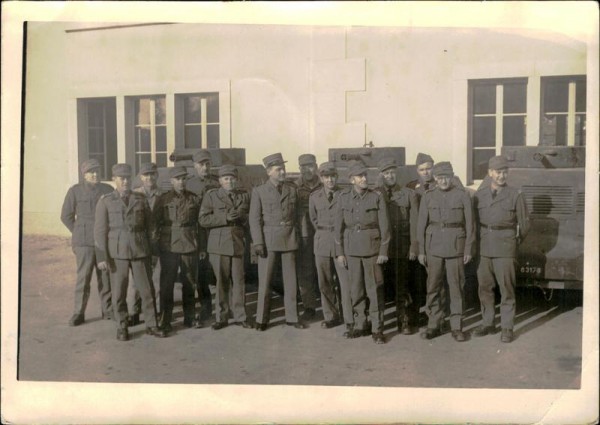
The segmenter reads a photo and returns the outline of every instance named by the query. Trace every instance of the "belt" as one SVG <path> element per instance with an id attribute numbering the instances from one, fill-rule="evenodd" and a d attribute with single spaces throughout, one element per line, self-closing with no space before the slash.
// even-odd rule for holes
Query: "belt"
<path id="1" fill-rule="evenodd" d="M 196 225 L 194 224 L 172 224 L 169 226 L 163 226 L 163 228 L 182 228 L 193 227 Z"/>
<path id="2" fill-rule="evenodd" d="M 378 224 L 368 224 L 366 225 L 356 224 L 353 226 L 349 226 L 349 229 L 352 230 L 358 231 L 363 230 L 373 229 L 377 229 L 379 228 Z"/>
<path id="3" fill-rule="evenodd" d="M 515 226 L 513 225 L 489 225 L 482 223 L 480 223 L 480 226 L 491 230 L 504 230 L 515 229 Z"/>
<path id="4" fill-rule="evenodd" d="M 317 225 L 317 229 L 320 230 L 332 231 L 334 230 L 334 226 L 327 226 Z"/>
<path id="5" fill-rule="evenodd" d="M 117 227 L 109 227 L 109 230 L 120 230 L 132 232 L 139 232 L 144 230 L 145 229 L 141 226 L 119 226 Z"/>
<path id="6" fill-rule="evenodd" d="M 435 222 L 431 222 L 428 224 L 435 226 L 437 226 L 443 228 L 464 228 L 464 223 L 453 223 Z"/>
<path id="7" fill-rule="evenodd" d="M 275 227 L 288 226 L 292 226 L 294 222 L 290 221 L 282 221 L 278 223 L 265 223 L 264 226 L 267 227 Z"/>

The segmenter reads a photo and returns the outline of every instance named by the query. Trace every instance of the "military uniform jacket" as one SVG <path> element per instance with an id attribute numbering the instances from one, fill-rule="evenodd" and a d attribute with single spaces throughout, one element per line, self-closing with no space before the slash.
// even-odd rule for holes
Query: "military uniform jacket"
<path id="1" fill-rule="evenodd" d="M 122 199 L 118 191 L 102 196 L 96 207 L 94 233 L 98 263 L 110 259 L 139 259 L 151 255 L 149 236 L 153 230 L 150 209 L 144 195 L 134 192 L 130 192 L 128 206 Z"/>
<path id="2" fill-rule="evenodd" d="M 220 186 L 216 177 L 211 174 L 209 174 L 206 179 L 202 179 L 197 175 L 189 179 L 186 183 L 186 190 L 187 190 L 195 194 L 199 199 L 200 205 L 207 191 L 212 189 L 219 188 Z M 199 236 L 201 243 L 200 248 L 202 252 L 205 248 L 207 239 L 207 230 L 201 227 L 199 229 Z"/>
<path id="3" fill-rule="evenodd" d="M 325 188 L 321 187 L 320 189 L 311 193 L 309 200 L 309 216 L 312 224 L 315 230 L 314 241 L 314 254 L 318 256 L 329 257 L 335 257 L 336 255 L 334 232 L 334 226 L 337 206 L 341 192 L 338 188 L 334 189 L 333 194 L 332 202 L 330 203 L 327 197 L 327 192 Z"/>
<path id="4" fill-rule="evenodd" d="M 267 250 L 283 252 L 298 249 L 298 227 L 299 223 L 298 198 L 297 189 L 293 183 L 283 183 L 281 195 L 275 186 L 268 180 L 267 182 L 253 189 L 250 205 L 249 221 L 252 240 L 255 245 L 266 245 Z"/>
<path id="5" fill-rule="evenodd" d="M 66 194 L 62 208 L 61 215 L 61 220 L 72 234 L 72 246 L 76 247 L 94 247 L 94 230 L 95 212 L 96 206 L 100 198 L 105 194 L 115 191 L 110 185 L 102 183 L 98 183 L 94 185 L 84 183 L 80 183 L 71 187 Z"/>
<path id="6" fill-rule="evenodd" d="M 503 187 L 492 200 L 491 186 L 486 186 L 481 188 L 476 192 L 474 200 L 478 231 L 480 238 L 480 255 L 488 257 L 501 257 L 505 258 L 516 257 L 517 241 L 517 235 L 524 239 L 529 229 L 528 210 L 522 194 L 517 189 L 507 186 Z M 516 233 L 518 224 L 519 235 Z"/>
<path id="7" fill-rule="evenodd" d="M 312 238 L 315 234 L 315 230 L 312 224 L 309 213 L 309 199 L 311 194 L 323 187 L 321 181 L 317 178 L 318 183 L 314 186 L 310 186 L 301 176 L 296 182 L 298 190 L 300 225 L 300 233 L 303 238 Z"/>
<path id="8" fill-rule="evenodd" d="M 457 257 L 465 255 L 472 255 L 475 236 L 474 218 L 470 196 L 464 189 L 453 187 L 446 191 L 437 188 L 427 191 L 421 200 L 419 211 L 417 234 L 420 254 L 424 254 L 447 258 Z"/>
<path id="9" fill-rule="evenodd" d="M 343 255 L 369 257 L 378 255 L 387 256 L 390 238 L 389 223 L 387 211 L 384 198 L 379 192 L 368 189 L 361 195 L 353 189 L 349 189 L 340 194 L 337 206 L 334 228 L 334 233 L 337 256 Z"/>
<path id="10" fill-rule="evenodd" d="M 396 184 L 391 190 L 391 198 L 389 195 L 388 187 L 383 186 L 379 188 L 386 202 L 390 226 L 390 236 L 391 236 L 388 256 L 392 258 L 407 258 L 409 254 L 418 255 L 417 229 L 418 215 L 418 207 L 419 203 L 416 195 L 414 191 Z"/>
<path id="11" fill-rule="evenodd" d="M 132 191 L 143 194 L 146 198 L 148 202 L 150 208 L 153 212 L 156 201 L 163 193 L 163 191 L 159 188 L 157 188 L 149 193 L 145 191 L 147 190 L 142 186 L 135 189 Z"/>
<path id="12" fill-rule="evenodd" d="M 153 213 L 155 228 L 155 233 L 153 238 L 158 244 L 160 251 L 165 251 L 182 254 L 188 254 L 196 252 L 200 249 L 203 250 L 205 245 L 199 233 L 199 225 L 200 199 L 194 194 L 186 190 L 178 194 L 174 189 L 162 195 L 157 201 Z"/>
<path id="13" fill-rule="evenodd" d="M 250 205 L 250 194 L 244 190 L 233 190 L 229 192 L 222 188 L 217 189 L 212 189 L 207 192 L 202 202 L 200 213 L 200 225 L 208 230 L 207 253 L 231 256 L 242 256 L 244 252 L 244 245 L 245 227 L 247 224 Z M 234 222 L 227 221 L 227 215 L 231 210 L 237 210 L 241 217 Z"/>

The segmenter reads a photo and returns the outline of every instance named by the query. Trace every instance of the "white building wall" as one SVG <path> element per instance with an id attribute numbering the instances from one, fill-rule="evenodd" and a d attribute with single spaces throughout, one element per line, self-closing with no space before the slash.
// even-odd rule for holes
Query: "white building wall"
<path id="1" fill-rule="evenodd" d="M 76 98 L 114 95 L 117 99 L 117 133 L 120 161 L 125 159 L 124 96 L 166 94 L 169 106 L 175 94 L 218 90 L 221 94 L 221 147 L 245 147 L 247 163 L 259 163 L 266 154 L 280 151 L 289 162 L 289 170 L 297 170 L 297 155 L 313 151 L 322 163 L 330 147 L 358 147 L 371 140 L 376 146 L 406 146 L 406 161 L 411 163 L 420 151 L 428 152 L 437 160 L 451 160 L 463 182 L 467 175 L 467 80 L 477 78 L 529 77 L 528 102 L 529 119 L 527 144 L 538 144 L 539 76 L 585 74 L 586 46 L 565 37 L 546 33 L 505 33 L 497 31 L 401 28 L 252 26 L 248 25 L 201 25 L 187 24 L 140 26 L 97 31 L 64 32 L 77 27 L 73 24 L 30 24 L 28 33 L 27 86 L 25 134 L 24 233 L 67 233 L 58 219 L 65 191 L 78 179 L 77 120 Z M 167 135 L 169 148 L 174 146 L 175 130 L 170 127 Z"/>

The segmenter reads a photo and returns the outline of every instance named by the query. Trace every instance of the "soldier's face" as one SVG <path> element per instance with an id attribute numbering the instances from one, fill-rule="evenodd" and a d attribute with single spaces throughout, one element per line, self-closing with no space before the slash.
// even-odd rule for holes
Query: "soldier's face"
<path id="1" fill-rule="evenodd" d="M 210 170 L 211 165 L 210 161 L 206 160 L 207 161 L 197 162 L 194 163 L 194 167 L 199 177 L 204 178 L 208 177 Z"/>
<path id="2" fill-rule="evenodd" d="M 499 170 L 489 169 L 488 172 L 489 177 L 490 176 L 491 180 L 491 184 L 496 187 L 505 186 L 508 174 L 508 168 L 504 168 Z"/>
<path id="3" fill-rule="evenodd" d="M 433 180 L 432 170 L 433 168 L 433 163 L 431 162 L 427 162 L 417 166 L 417 172 L 421 180 L 425 182 L 429 182 Z"/>
<path id="4" fill-rule="evenodd" d="M 151 172 L 151 173 L 140 174 L 140 178 L 144 187 L 147 188 L 152 189 L 156 187 L 157 179 L 157 173 Z"/>
<path id="5" fill-rule="evenodd" d="M 284 165 L 276 165 L 268 168 L 267 173 L 270 179 L 275 182 L 284 182 L 285 180 L 286 174 L 286 170 Z"/>
<path id="6" fill-rule="evenodd" d="M 179 177 L 174 177 L 170 179 L 173 188 L 177 193 L 182 192 L 185 188 L 185 182 L 186 176 L 181 176 Z"/>
<path id="7" fill-rule="evenodd" d="M 330 189 L 330 190 L 334 189 L 337 183 L 338 176 L 336 175 L 324 175 L 320 177 L 320 179 L 325 188 Z"/>
<path id="8" fill-rule="evenodd" d="M 453 176 L 445 175 L 439 175 L 434 177 L 438 187 L 442 190 L 449 190 L 451 186 Z"/>
<path id="9" fill-rule="evenodd" d="M 237 178 L 234 176 L 226 175 L 220 177 L 219 180 L 221 187 L 227 191 L 230 191 L 234 189 L 237 183 Z"/>
<path id="10" fill-rule="evenodd" d="M 366 172 L 362 174 L 353 176 L 352 175 L 351 182 L 356 189 L 363 190 L 368 188 L 368 184 Z"/>
<path id="11" fill-rule="evenodd" d="M 99 175 L 98 174 L 99 170 L 97 169 L 93 169 L 84 173 L 84 181 L 90 184 L 94 184 L 98 183 L 99 179 Z"/>
<path id="12" fill-rule="evenodd" d="M 397 180 L 397 171 L 394 167 L 390 169 L 386 170 L 381 173 L 381 176 L 385 185 L 388 186 L 393 186 L 396 184 Z"/>
<path id="13" fill-rule="evenodd" d="M 116 189 L 119 193 L 123 194 L 124 193 L 128 193 L 131 189 L 131 177 L 127 176 L 113 176 L 113 181 L 115 184 Z"/>
<path id="14" fill-rule="evenodd" d="M 313 163 L 310 164 L 300 165 L 300 170 L 302 177 L 306 180 L 312 180 L 315 176 L 316 178 L 317 165 Z"/>

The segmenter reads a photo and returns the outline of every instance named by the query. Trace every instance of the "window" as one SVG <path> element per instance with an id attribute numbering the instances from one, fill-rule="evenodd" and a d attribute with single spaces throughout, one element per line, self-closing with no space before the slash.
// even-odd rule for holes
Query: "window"
<path id="1" fill-rule="evenodd" d="M 564 146 L 585 146 L 586 130 L 586 81 L 585 76 L 573 76 L 571 77 L 546 77 L 541 79 L 541 116 L 540 131 L 541 145 Z"/>
<path id="2" fill-rule="evenodd" d="M 77 104 L 78 122 L 79 160 L 80 163 L 87 159 L 96 159 L 101 164 L 100 177 L 103 181 L 111 179 L 111 168 L 117 161 L 116 112 L 116 99 L 114 98 L 88 98 L 78 99 Z"/>
<path id="3" fill-rule="evenodd" d="M 158 167 L 167 167 L 167 151 L 166 120 L 166 100 L 165 96 L 148 96 L 134 99 L 134 132 L 135 166 L 135 174 L 139 171 L 141 164 L 151 162 L 156 163 Z"/>
<path id="4" fill-rule="evenodd" d="M 219 148 L 220 144 L 219 135 L 219 93 L 200 93 L 194 94 L 177 95 L 177 101 L 182 102 L 183 114 L 183 147 L 188 148 Z"/>
<path id="5" fill-rule="evenodd" d="M 487 163 L 490 158 L 500 153 L 501 146 L 524 146 L 526 141 L 527 97 L 527 79 L 523 78 L 515 79 L 489 80 L 470 80 L 469 85 L 469 120 L 469 134 L 471 150 L 471 179 L 483 179 L 487 173 Z"/>

